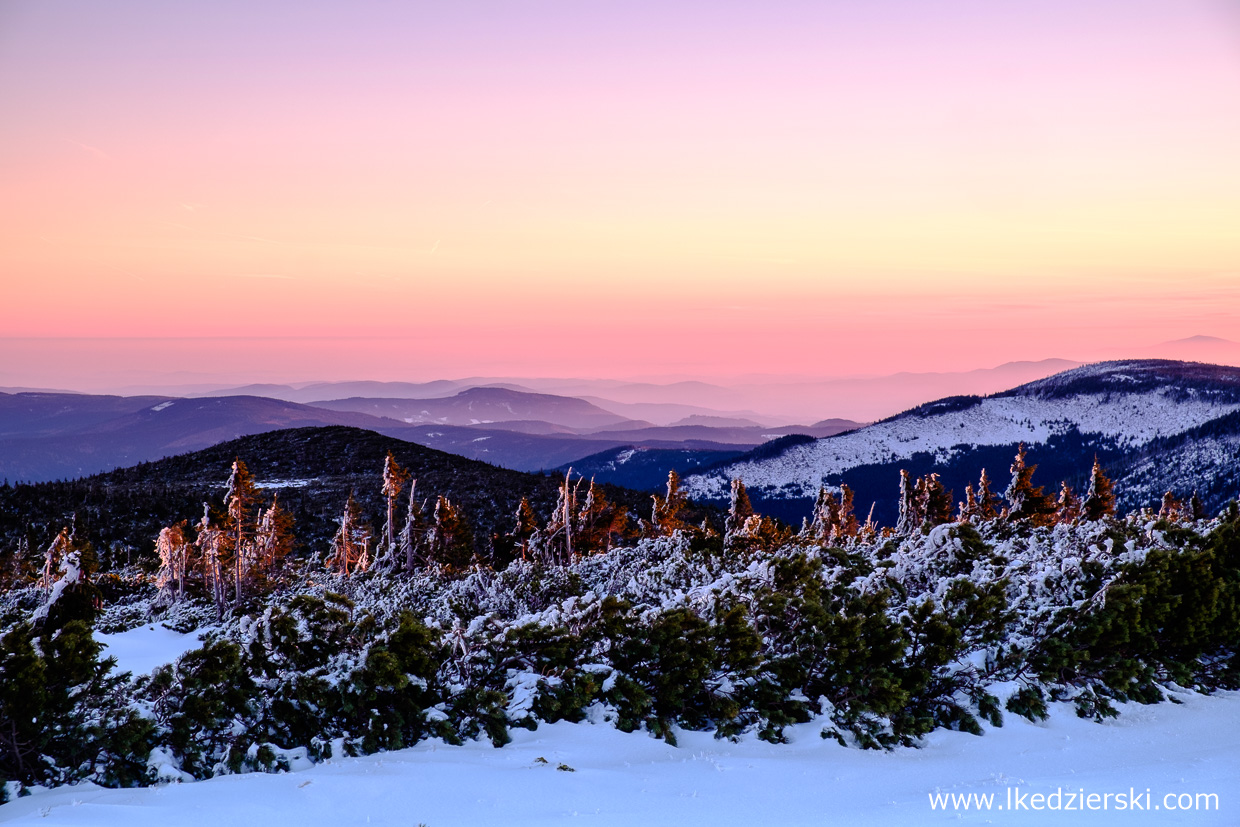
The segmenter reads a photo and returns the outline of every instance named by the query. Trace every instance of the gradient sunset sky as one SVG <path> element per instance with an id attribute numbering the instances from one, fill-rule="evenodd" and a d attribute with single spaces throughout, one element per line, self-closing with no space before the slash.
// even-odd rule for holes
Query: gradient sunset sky
<path id="1" fill-rule="evenodd" d="M 56 385 L 106 369 L 287 381 L 356 378 L 420 380 L 480 374 L 618 377 L 763 373 L 823 376 L 986 367 L 1016 359 L 1115 357 L 1157 342 L 1200 334 L 1240 339 L 1240 4 L 1234 0 L 869 0 L 865 2 L 235 2 L 0 0 L 0 352 L 0 384 Z"/>

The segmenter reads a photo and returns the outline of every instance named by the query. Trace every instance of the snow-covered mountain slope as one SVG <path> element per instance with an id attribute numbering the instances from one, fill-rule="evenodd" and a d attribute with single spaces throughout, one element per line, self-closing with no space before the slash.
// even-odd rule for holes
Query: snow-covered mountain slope
<path id="1" fill-rule="evenodd" d="M 885 466 L 910 462 L 945 467 L 983 449 L 1025 443 L 1036 456 L 1038 446 L 1054 446 L 1061 455 L 1069 442 L 1080 452 L 1104 453 L 1111 461 L 1127 464 L 1147 446 L 1187 432 L 1240 409 L 1240 369 L 1189 363 L 1148 360 L 1103 363 L 1081 367 L 989 397 L 953 397 L 930 403 L 856 431 L 789 447 L 778 455 L 764 458 L 743 458 L 729 465 L 685 479 L 685 490 L 693 497 L 722 500 L 728 493 L 731 478 L 739 478 L 765 498 L 811 498 L 822 484 L 838 484 L 849 471 L 868 466 Z M 1005 469 L 991 466 L 992 478 L 1006 483 Z"/>

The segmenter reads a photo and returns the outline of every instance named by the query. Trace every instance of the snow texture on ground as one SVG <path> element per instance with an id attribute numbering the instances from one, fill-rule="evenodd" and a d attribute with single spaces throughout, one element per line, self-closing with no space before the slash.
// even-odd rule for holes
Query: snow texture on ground
<path id="1" fill-rule="evenodd" d="M 105 646 L 100 658 L 113 657 L 117 660 L 117 672 L 131 672 L 135 675 L 147 674 L 157 667 L 174 661 L 186 652 L 201 646 L 199 633 L 180 633 L 159 625 L 148 624 L 118 634 L 103 634 L 96 632 L 94 636 L 97 641 Z"/>
<path id="2" fill-rule="evenodd" d="M 432 741 L 401 751 L 329 762 L 298 772 L 275 775 L 250 774 L 155 788 L 111 790 L 85 785 L 38 792 L 0 807 L 0 822 L 138 827 L 145 825 L 390 825 L 439 827 L 449 825 L 725 825 L 1112 824 L 1234 825 L 1240 823 L 1240 692 L 1212 696 L 1180 694 L 1181 704 L 1123 705 L 1121 718 L 1101 724 L 1078 719 L 1068 705 L 1055 706 L 1050 721 L 1035 725 L 1009 714 L 1002 729 L 987 728 L 983 737 L 938 730 L 919 749 L 901 748 L 889 753 L 848 749 L 819 737 L 819 724 L 791 728 L 792 744 L 770 745 L 750 737 L 739 743 L 715 740 L 709 733 L 680 732 L 680 747 L 671 747 L 642 733 L 624 734 L 607 724 L 544 724 L 535 732 L 513 730 L 514 743 L 498 750 L 484 742 L 455 747 Z M 1013 810 L 1007 806 L 1007 788 L 1025 795 L 1063 793 L 1133 794 L 1153 810 L 1122 810 L 1090 811 Z M 994 810 L 931 809 L 930 796 L 941 793 L 994 794 Z M 1217 793 L 1218 810 L 1173 812 L 1163 807 L 1164 795 Z"/>

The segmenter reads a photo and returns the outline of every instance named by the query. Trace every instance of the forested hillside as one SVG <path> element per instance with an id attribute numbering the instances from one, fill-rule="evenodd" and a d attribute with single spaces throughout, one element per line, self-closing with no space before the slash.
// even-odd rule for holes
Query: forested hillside
<path id="1" fill-rule="evenodd" d="M 492 536 L 510 531 L 523 497 L 542 519 L 554 508 L 563 479 L 508 470 L 356 428 L 330 427 L 281 430 L 242 438 L 196 452 L 81 479 L 62 482 L 0 486 L 0 559 L 16 566 L 20 548 L 38 556 L 62 527 L 75 527 L 78 535 L 91 543 L 105 568 L 154 558 L 154 545 L 161 528 L 183 520 L 198 522 L 205 504 L 219 514 L 233 460 L 243 460 L 267 503 L 278 494 L 280 505 L 292 516 L 298 555 L 322 554 L 335 532 L 350 493 L 358 504 L 364 524 L 381 528 L 387 512 L 382 476 L 387 451 L 411 473 L 411 484 L 402 493 L 401 516 L 406 512 L 411 491 L 417 504 L 432 510 L 441 494 L 459 508 L 474 535 L 473 550 L 486 560 L 492 552 Z M 637 519 L 650 517 L 651 495 L 601 485 L 599 490 Z"/>

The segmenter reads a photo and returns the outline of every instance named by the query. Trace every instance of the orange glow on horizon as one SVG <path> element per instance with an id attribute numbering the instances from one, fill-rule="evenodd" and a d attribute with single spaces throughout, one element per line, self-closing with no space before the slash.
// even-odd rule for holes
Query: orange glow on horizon
<path id="1" fill-rule="evenodd" d="M 789 1 L 772 12 L 691 4 L 590 11 L 554 2 L 532 11 L 464 9 L 417 16 L 386 9 L 371 20 L 339 11 L 273 5 L 258 13 L 231 1 L 197 12 L 136 0 L 75 12 L 52 0 L 13 3 L 0 44 L 0 102 L 12 123 L 0 136 L 0 238 L 4 275 L 0 337 L 279 337 L 306 342 L 350 336 L 414 342 L 425 360 L 463 372 L 601 372 L 627 376 L 653 371 L 844 373 L 960 369 L 1049 356 L 1089 359 L 1180 337 L 1240 331 L 1240 29 L 1221 3 L 1204 0 L 1053 2 L 1022 10 L 957 0 L 932 13 L 905 5 L 826 9 Z M 322 363 L 317 345 L 286 364 L 298 376 Z"/>

